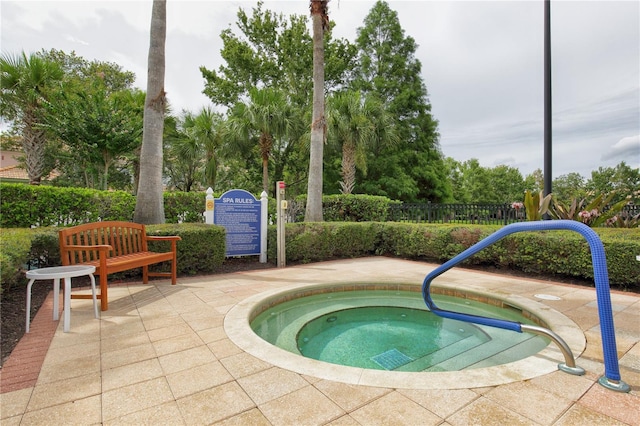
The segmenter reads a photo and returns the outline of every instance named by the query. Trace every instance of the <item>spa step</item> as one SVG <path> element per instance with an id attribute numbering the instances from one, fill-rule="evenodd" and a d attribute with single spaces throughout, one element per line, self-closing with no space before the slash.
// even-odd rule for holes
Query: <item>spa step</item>
<path id="1" fill-rule="evenodd" d="M 427 371 L 433 366 L 443 362 L 462 353 L 467 353 L 477 347 L 485 343 L 485 341 L 474 335 L 470 335 L 458 339 L 443 347 L 433 352 L 427 354 L 395 370 L 396 371 Z"/>
<path id="2" fill-rule="evenodd" d="M 534 339 L 536 337 L 529 334 L 512 332 L 514 334 L 508 339 L 494 339 L 476 347 L 471 350 L 459 354 L 429 368 L 423 371 L 457 371 L 469 368 L 477 368 L 482 361 L 487 365 L 497 365 L 498 363 L 491 360 L 491 358 L 501 353 L 506 354 L 509 350 L 518 351 L 518 346 L 524 342 Z"/>

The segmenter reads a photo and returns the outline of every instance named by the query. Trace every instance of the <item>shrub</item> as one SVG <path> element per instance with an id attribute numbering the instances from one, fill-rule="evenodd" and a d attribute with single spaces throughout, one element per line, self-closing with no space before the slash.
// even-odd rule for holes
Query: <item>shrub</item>
<path id="1" fill-rule="evenodd" d="M 173 192 L 164 192 L 164 198 L 165 218 L 167 223 L 204 223 L 205 199 L 205 194 L 201 192 Z"/>
<path id="2" fill-rule="evenodd" d="M 57 226 L 69 226 L 98 221 L 133 221 L 136 199 L 134 195 L 124 191 L 104 191 L 82 188 L 71 188 L 1 183 L 0 190 L 2 197 L 0 203 L 0 228 L 23 228 Z M 171 223 L 181 223 L 185 222 L 200 223 L 204 221 L 205 193 L 164 192 L 164 199 L 166 222 Z"/>
<path id="3" fill-rule="evenodd" d="M 287 263 L 305 263 L 340 258 L 383 255 L 440 263 L 447 261 L 500 228 L 486 225 L 447 225 L 381 222 L 339 222 L 303 223 L 286 224 L 286 249 Z M 538 274 L 567 276 L 593 280 L 593 267 L 589 245 L 580 234 L 569 231 L 546 231 L 542 232 L 522 232 L 509 235 L 464 261 L 466 265 L 483 264 L 522 271 L 534 277 Z M 178 243 L 178 275 L 183 276 L 216 272 L 225 260 L 225 231 L 223 227 L 201 224 L 148 225 L 147 232 L 151 235 L 179 235 L 183 238 Z M 0 270 L 3 288 L 24 281 L 24 274 L 20 273 L 27 263 L 49 266 L 60 265 L 57 227 L 34 229 L 3 229 L 0 256 Z M 598 228 L 596 231 L 603 243 L 606 254 L 609 280 L 612 285 L 640 291 L 640 263 L 634 257 L 640 253 L 640 229 Z M 277 261 L 276 226 L 268 226 L 268 259 L 273 263 Z M 115 275 L 109 279 L 141 276 L 138 270 Z M 152 250 L 169 250 L 168 242 L 153 242 Z"/>
<path id="4" fill-rule="evenodd" d="M 363 223 L 358 226 L 353 226 L 347 223 L 332 222 L 314 223 L 301 223 L 286 224 L 286 241 L 285 245 L 287 261 L 306 263 L 337 258 L 344 258 L 359 257 L 374 254 L 378 237 L 377 224 L 372 222 Z M 277 243 L 276 226 L 270 226 L 268 236 L 268 258 L 276 260 L 277 256 Z"/>
<path id="5" fill-rule="evenodd" d="M 386 197 L 357 194 L 340 194 L 338 195 L 327 195 L 323 196 L 323 220 L 329 222 L 342 222 L 347 221 L 352 222 L 387 221 L 389 205 L 395 203 Z M 306 194 L 295 198 L 296 209 L 295 222 L 301 222 L 304 220 L 304 213 L 306 202 Z"/>
<path id="6" fill-rule="evenodd" d="M 2 183 L 0 187 L 2 197 L 0 209 L 0 226 L 26 228 L 66 225 L 68 226 L 101 220 L 117 220 L 130 221 L 133 217 L 135 198 L 129 193 L 122 191 L 101 191 L 83 188 L 71 188 L 55 187 L 40 185 L 10 184 Z"/>
<path id="7" fill-rule="evenodd" d="M 325 221 L 348 221 L 352 222 L 375 221 L 386 221 L 388 213 L 388 206 L 390 202 L 388 198 L 380 196 L 362 195 L 358 194 L 354 195 L 346 195 L 329 195 L 323 197 L 323 213 Z"/>
<path id="8" fill-rule="evenodd" d="M 1 280 L 0 289 L 0 293 L 5 290 L 14 285 L 24 282 L 24 275 L 20 273 L 29 260 L 29 250 L 31 246 L 32 232 L 27 229 L 1 229 L 0 260 L 0 274 Z"/>
<path id="9" fill-rule="evenodd" d="M 211 273 L 220 268 L 225 258 L 225 228 L 216 225 L 196 224 L 174 224 L 152 225 L 147 226 L 147 235 L 178 235 L 183 239 L 177 243 L 177 262 L 179 275 L 191 275 Z M 170 251 L 170 242 L 154 242 L 150 249 L 160 251 Z"/>
<path id="10" fill-rule="evenodd" d="M 630 201 L 625 199 L 614 204 L 610 202 L 616 195 L 615 191 L 607 195 L 601 194 L 597 196 L 589 203 L 585 198 L 579 201 L 576 198 L 572 199 L 570 204 L 553 199 L 549 212 L 554 219 L 565 219 L 579 221 L 591 227 L 596 227 L 604 224 L 611 225 L 611 219 L 616 218 L 613 222 L 617 222 L 619 226 L 625 223 L 624 221 L 618 222 L 617 216 Z"/>

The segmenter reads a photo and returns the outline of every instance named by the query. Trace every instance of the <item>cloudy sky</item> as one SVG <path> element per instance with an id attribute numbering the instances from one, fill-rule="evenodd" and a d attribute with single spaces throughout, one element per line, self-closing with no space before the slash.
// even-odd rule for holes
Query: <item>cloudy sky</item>
<path id="1" fill-rule="evenodd" d="M 414 38 L 419 46 L 415 56 L 422 62 L 423 76 L 441 135 L 441 148 L 445 155 L 460 161 L 477 158 L 485 168 L 503 164 L 518 168 L 524 176 L 543 166 L 543 1 L 389 1 L 390 7 L 396 11 L 406 35 Z M 613 167 L 622 161 L 633 167 L 640 167 L 640 1 L 585 1 L 551 0 L 553 116 L 553 177 L 576 171 L 588 178 L 599 167 Z M 137 76 L 136 85 L 145 90 L 151 0 L 109 1 L 0 1 L 2 54 L 54 48 L 86 58 L 117 63 Z M 227 27 L 235 29 L 236 14 L 240 6 L 249 12 L 256 2 L 215 0 L 168 0 L 168 17 L 166 90 L 174 111 L 185 109 L 195 111 L 211 102 L 202 93 L 203 79 L 198 67 L 217 68 L 222 62 L 220 32 Z M 331 0 L 329 17 L 337 23 L 333 35 L 354 42 L 357 31 L 374 2 L 367 0 Z M 308 0 L 265 0 L 265 8 L 286 14 L 308 14 Z"/>

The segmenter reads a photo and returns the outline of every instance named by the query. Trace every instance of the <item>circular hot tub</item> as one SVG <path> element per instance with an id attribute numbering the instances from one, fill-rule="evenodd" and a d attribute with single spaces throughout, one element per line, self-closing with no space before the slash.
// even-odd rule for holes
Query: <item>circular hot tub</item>
<path id="1" fill-rule="evenodd" d="M 420 286 L 398 283 L 344 283 L 295 287 L 263 293 L 240 302 L 225 316 L 225 330 L 230 339 L 246 352 L 277 366 L 300 373 L 346 383 L 399 388 L 450 389 L 489 386 L 528 379 L 554 371 L 563 358 L 559 350 L 542 337 L 440 318 L 428 311 L 422 299 Z M 473 289 L 449 288 L 445 285 L 431 289 L 438 304 L 449 309 L 547 327 L 562 335 L 575 355 L 583 351 L 586 343 L 582 331 L 568 318 L 540 303 L 518 296 L 500 297 Z"/>

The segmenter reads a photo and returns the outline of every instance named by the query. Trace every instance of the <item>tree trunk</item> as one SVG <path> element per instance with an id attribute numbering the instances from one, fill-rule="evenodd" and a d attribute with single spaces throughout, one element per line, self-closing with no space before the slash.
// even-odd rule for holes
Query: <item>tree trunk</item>
<path id="1" fill-rule="evenodd" d="M 26 114 L 24 122 L 22 145 L 26 158 L 26 170 L 29 177 L 29 185 L 40 185 L 44 167 L 44 153 L 46 142 L 46 136 L 44 131 L 36 129 L 34 125 L 35 119 L 32 115 Z"/>
<path id="2" fill-rule="evenodd" d="M 101 189 L 106 191 L 107 189 L 108 191 L 108 182 L 109 170 L 111 163 L 112 165 L 112 160 L 109 154 L 105 151 L 104 150 L 102 154 L 103 160 L 103 175 L 101 185 Z"/>
<path id="3" fill-rule="evenodd" d="M 313 29 L 313 107 L 310 144 L 310 155 L 307 198 L 307 202 L 305 214 L 305 222 L 317 222 L 323 220 L 322 201 L 323 179 L 323 149 L 326 124 L 325 125 L 324 72 L 324 48 L 323 41 L 326 6 L 327 1 L 311 0 L 311 13 Z"/>
<path id="4" fill-rule="evenodd" d="M 344 142 L 342 149 L 343 152 L 342 157 L 342 182 L 340 182 L 341 188 L 341 192 L 344 194 L 351 194 L 355 186 L 356 164 L 355 165 L 356 150 L 355 146 L 352 144 Z"/>
<path id="5" fill-rule="evenodd" d="M 262 133 L 259 142 L 261 154 L 262 163 L 263 181 L 263 190 L 268 193 L 269 189 L 268 176 L 269 178 L 268 169 L 269 156 L 273 146 L 273 140 L 272 136 L 266 133 Z"/>
<path id="6" fill-rule="evenodd" d="M 163 160 L 163 137 L 164 113 L 166 102 L 164 87 L 165 67 L 166 13 L 166 0 L 153 0 L 150 34 L 150 44 L 148 60 L 148 75 L 144 114 L 143 131 L 143 138 L 140 156 L 140 174 L 134 216 L 134 222 L 145 224 L 159 224 L 165 221 L 163 197 L 163 184 L 162 180 Z"/>

